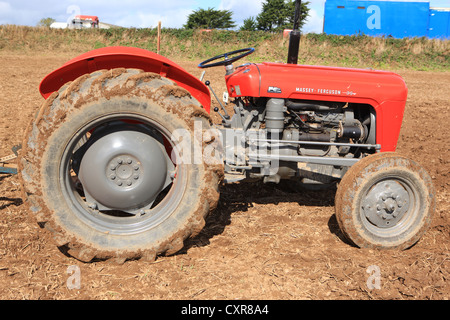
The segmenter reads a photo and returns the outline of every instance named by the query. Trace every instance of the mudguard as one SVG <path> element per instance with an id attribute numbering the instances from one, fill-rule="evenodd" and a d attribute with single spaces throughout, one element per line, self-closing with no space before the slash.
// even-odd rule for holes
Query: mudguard
<path id="1" fill-rule="evenodd" d="M 42 96 L 46 99 L 54 92 L 58 90 L 66 83 L 74 80 L 84 74 L 91 73 L 97 70 L 119 68 L 134 68 L 141 69 L 147 72 L 153 72 L 170 79 L 190 92 L 193 97 L 198 100 L 207 112 L 210 110 L 211 100 L 209 89 L 198 79 L 193 76 L 177 64 L 166 58 L 153 52 L 138 48 L 117 46 L 115 47 L 106 47 L 90 51 L 79 56 L 69 61 L 59 68 L 50 73 L 41 81 L 39 89 Z"/>

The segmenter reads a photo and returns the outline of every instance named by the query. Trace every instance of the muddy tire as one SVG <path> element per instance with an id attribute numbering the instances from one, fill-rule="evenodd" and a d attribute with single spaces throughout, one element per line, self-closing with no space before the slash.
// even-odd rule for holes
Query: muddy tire
<path id="1" fill-rule="evenodd" d="M 119 263 L 129 259 L 141 259 L 154 260 L 157 255 L 175 253 L 181 249 L 186 238 L 196 235 L 204 227 L 206 215 L 217 206 L 219 195 L 218 189 L 223 173 L 223 165 L 214 159 L 206 162 L 186 157 L 192 150 L 179 150 L 180 141 L 192 141 L 202 156 L 206 148 L 217 147 L 218 140 L 212 138 L 204 139 L 204 135 L 210 128 L 209 116 L 188 92 L 171 81 L 158 75 L 135 69 L 115 69 L 99 71 L 85 75 L 64 86 L 48 98 L 27 130 L 22 156 L 19 162 L 25 200 L 40 226 L 51 232 L 56 243 L 63 251 L 82 261 L 114 259 Z"/>
<path id="2" fill-rule="evenodd" d="M 422 236 L 430 225 L 435 209 L 435 191 L 431 179 L 425 170 L 416 162 L 394 153 L 379 153 L 364 158 L 350 168 L 339 184 L 335 201 L 335 212 L 338 223 L 345 236 L 356 245 L 360 247 L 383 249 L 407 249 L 417 242 Z"/>

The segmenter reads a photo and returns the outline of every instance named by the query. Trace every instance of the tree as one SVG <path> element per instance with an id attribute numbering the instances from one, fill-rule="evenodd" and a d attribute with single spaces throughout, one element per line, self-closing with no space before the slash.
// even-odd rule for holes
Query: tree
<path id="1" fill-rule="evenodd" d="M 39 26 L 50 27 L 50 26 L 54 21 L 55 23 L 55 19 L 49 17 L 47 18 L 43 18 L 39 21 L 37 25 Z"/>
<path id="2" fill-rule="evenodd" d="M 257 25 L 257 29 L 267 31 L 280 31 L 284 29 L 292 29 L 294 24 L 295 4 L 295 0 L 266 0 L 263 4 L 261 13 L 256 17 Z M 301 9 L 301 14 L 299 23 L 299 27 L 301 28 L 309 14 L 309 9 L 307 6 L 310 2 L 302 2 Z"/>
<path id="3" fill-rule="evenodd" d="M 232 18 L 232 12 L 228 10 L 216 10 L 212 8 L 208 8 L 207 10 L 203 9 L 199 9 L 195 11 L 188 16 L 188 20 L 184 27 L 184 28 L 189 29 L 201 28 L 216 29 L 225 29 L 232 28 L 236 26 Z"/>
<path id="4" fill-rule="evenodd" d="M 257 22 L 254 17 L 250 17 L 246 19 L 244 19 L 243 24 L 240 28 L 241 31 L 253 31 L 257 30 Z"/>

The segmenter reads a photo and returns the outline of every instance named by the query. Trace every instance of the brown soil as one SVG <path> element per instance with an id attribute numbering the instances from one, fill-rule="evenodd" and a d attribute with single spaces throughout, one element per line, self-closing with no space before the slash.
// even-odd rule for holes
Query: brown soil
<path id="1" fill-rule="evenodd" d="M 121 265 L 104 262 L 84 264 L 60 252 L 21 203 L 21 189 L 17 176 L 0 175 L 0 299 L 7 299 L 440 299 L 448 299 L 450 295 L 450 200 L 449 176 L 450 140 L 446 127 L 450 122 L 450 73 L 399 71 L 409 86 L 409 97 L 398 147 L 399 152 L 421 163 L 431 175 L 437 191 L 437 208 L 432 227 L 416 245 L 405 251 L 380 251 L 355 248 L 343 239 L 334 215 L 334 191 L 297 193 L 285 184 L 275 186 L 258 183 L 229 185 L 222 187 L 220 205 L 208 219 L 206 227 L 197 238 L 188 241 L 182 252 L 170 257 L 160 257 L 155 262 L 129 261 Z M 39 82 L 48 73 L 68 60 L 70 56 L 9 55 L 4 52 L 0 57 L 2 72 L 0 78 L 0 138 L 0 156 L 10 155 L 12 146 L 21 142 L 27 125 L 43 101 L 38 91 Z M 208 69 L 205 80 L 210 80 L 219 96 L 223 90 L 223 70 L 219 68 Z M 68 283 L 73 265 L 80 267 L 81 289 L 69 289 Z M 370 266 L 378 266 L 380 271 L 380 289 L 369 289 Z M 176 61 L 197 77 L 201 72 L 193 63 Z"/>

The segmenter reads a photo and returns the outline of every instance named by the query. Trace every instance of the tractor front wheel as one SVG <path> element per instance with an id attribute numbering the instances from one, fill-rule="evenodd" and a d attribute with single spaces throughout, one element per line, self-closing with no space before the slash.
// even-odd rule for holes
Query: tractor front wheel
<path id="1" fill-rule="evenodd" d="M 431 179 L 425 170 L 416 162 L 394 153 L 379 153 L 364 158 L 350 168 L 339 184 L 335 201 L 336 218 L 341 229 L 346 237 L 359 247 L 363 247 L 383 249 L 407 249 L 418 241 L 430 225 L 435 208 L 435 192 Z"/>

